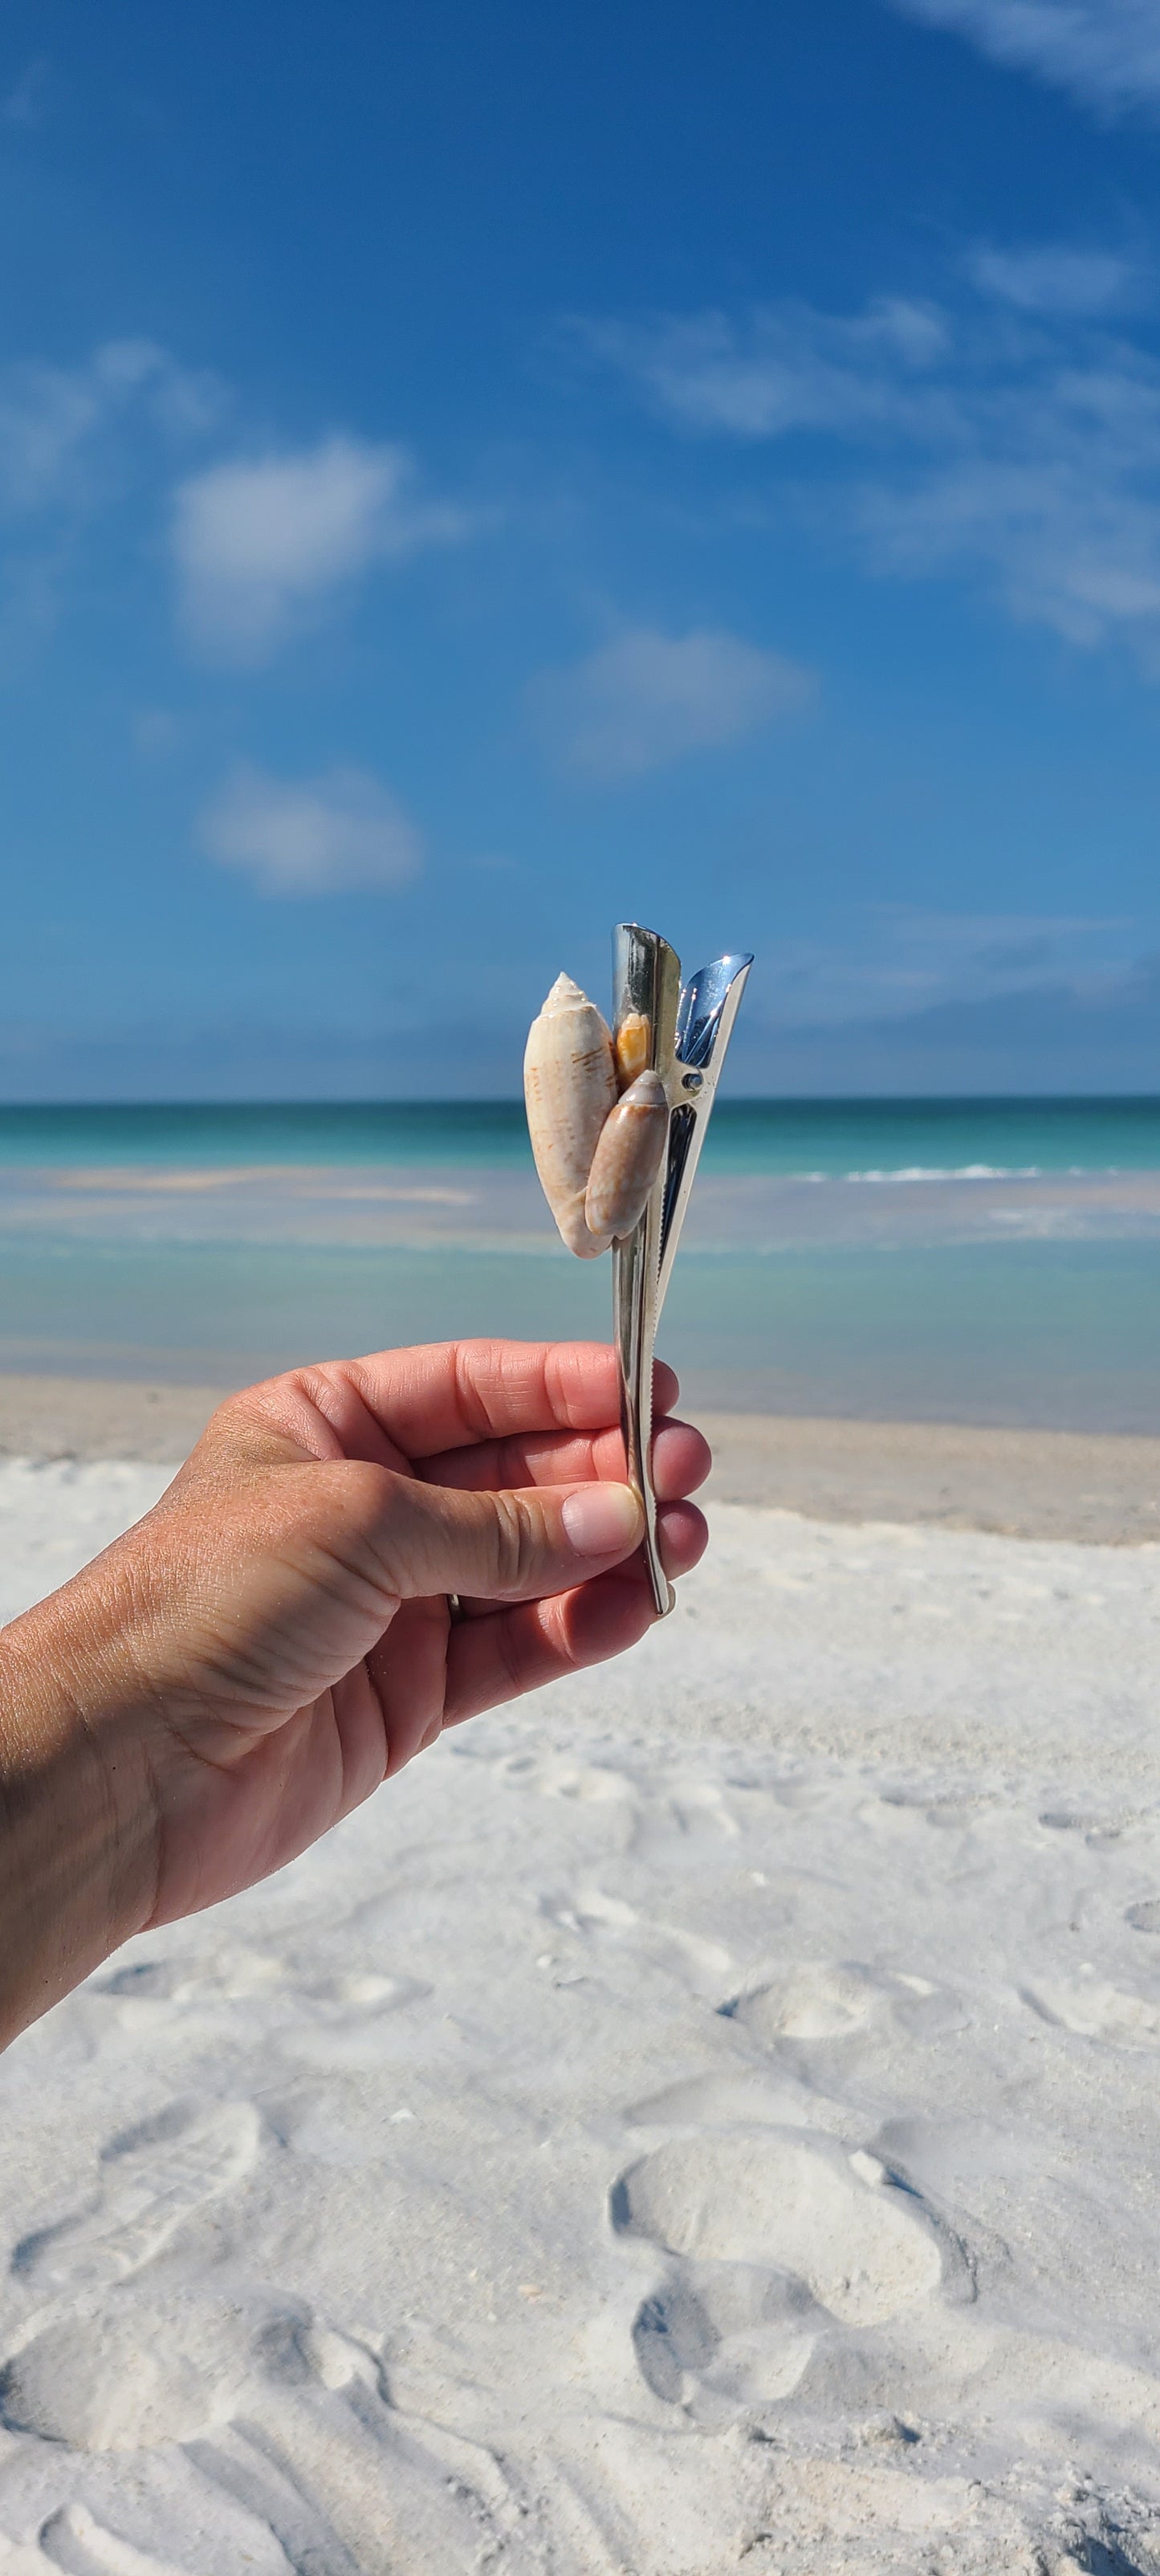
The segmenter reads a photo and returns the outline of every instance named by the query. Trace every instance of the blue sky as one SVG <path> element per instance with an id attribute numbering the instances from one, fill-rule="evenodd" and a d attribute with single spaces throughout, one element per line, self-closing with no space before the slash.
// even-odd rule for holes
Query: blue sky
<path id="1" fill-rule="evenodd" d="M 666 931 L 690 963 L 732 946 L 759 953 L 736 1044 L 735 1087 L 805 1093 L 1160 1089 L 1160 0 L 665 0 L 329 7 L 12 0 L 0 30 L 0 545 L 0 817 L 5 877 L 0 1096 L 22 1099 L 419 1096 L 514 1092 L 525 1025 L 562 965 L 606 996 L 610 924 L 632 914 Z"/>

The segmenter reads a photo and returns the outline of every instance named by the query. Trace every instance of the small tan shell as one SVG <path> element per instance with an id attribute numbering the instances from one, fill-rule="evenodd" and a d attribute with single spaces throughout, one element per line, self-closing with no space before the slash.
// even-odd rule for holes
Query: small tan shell
<path id="1" fill-rule="evenodd" d="M 669 1112 L 664 1086 L 657 1072 L 648 1069 L 634 1081 L 605 1121 L 592 1163 L 586 1195 L 585 1212 L 589 1232 L 606 1243 L 630 1234 L 642 1215 L 661 1164 L 669 1127 Z"/>
<path id="2" fill-rule="evenodd" d="M 585 1192 L 601 1132 L 618 1096 L 612 1038 L 600 1011 L 567 975 L 559 976 L 529 1032 L 524 1063 L 525 1095 L 529 1132 L 541 1184 L 565 1245 L 582 1258 L 593 1258 L 607 1249 L 611 1236 L 594 1237 L 585 1220 Z"/>
<path id="3" fill-rule="evenodd" d="M 622 1090 L 632 1084 L 649 1066 L 652 1042 L 650 1021 L 646 1014 L 634 1011 L 626 1014 L 617 1031 L 614 1042 L 618 1074 Z"/>

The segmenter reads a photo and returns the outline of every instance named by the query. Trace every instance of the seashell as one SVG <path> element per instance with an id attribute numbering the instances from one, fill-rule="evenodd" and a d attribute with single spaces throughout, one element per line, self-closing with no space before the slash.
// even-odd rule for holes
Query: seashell
<path id="1" fill-rule="evenodd" d="M 630 1234 L 642 1216 L 662 1161 L 669 1130 L 669 1111 L 664 1085 L 656 1071 L 646 1070 L 626 1090 L 604 1123 L 591 1167 L 585 1202 L 585 1214 L 589 1232 L 604 1243 Z"/>
<path id="2" fill-rule="evenodd" d="M 601 1132 L 618 1096 L 612 1037 L 600 1012 L 568 975 L 559 976 L 529 1032 L 524 1063 L 525 1096 L 529 1131 L 539 1179 L 565 1245 L 582 1258 L 594 1258 L 608 1248 L 610 1237 L 594 1238 L 585 1220 L 585 1192 Z"/>
<path id="3" fill-rule="evenodd" d="M 626 1014 L 617 1030 L 614 1042 L 617 1067 L 621 1088 L 627 1088 L 649 1067 L 652 1050 L 652 1031 L 648 1015 L 634 1010 Z"/>

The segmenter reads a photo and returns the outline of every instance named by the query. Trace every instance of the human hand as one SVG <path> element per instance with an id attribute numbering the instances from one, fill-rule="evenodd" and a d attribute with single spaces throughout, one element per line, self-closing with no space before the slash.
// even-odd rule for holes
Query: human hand
<path id="1" fill-rule="evenodd" d="M 157 1508 L 83 1573 L 0 1638 L 0 1780 L 8 1705 L 8 1775 L 24 1836 L 24 1913 L 42 1911 L 53 1888 L 58 1919 L 47 2002 L 129 1933 L 212 1904 L 284 1864 L 452 1723 L 635 1643 L 654 1616 L 638 1545 L 641 1509 L 625 1484 L 613 1353 L 598 1346 L 476 1342 L 392 1352 L 290 1372 L 225 1403 Z M 703 1517 L 685 1498 L 707 1473 L 710 1453 L 698 1432 L 664 1418 L 677 1393 L 672 1372 L 657 1368 L 654 1465 L 662 1556 L 671 1575 L 688 1571 L 706 1544 Z M 84 1867 L 62 1825 L 61 1797 L 78 1814 L 83 1772 Z M 464 1616 L 453 1622 L 447 1595 L 459 1594 Z"/>

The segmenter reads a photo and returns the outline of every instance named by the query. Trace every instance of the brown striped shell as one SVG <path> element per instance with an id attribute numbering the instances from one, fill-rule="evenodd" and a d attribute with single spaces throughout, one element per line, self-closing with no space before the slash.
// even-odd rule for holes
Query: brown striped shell
<path id="1" fill-rule="evenodd" d="M 605 1120 L 595 1152 L 586 1191 L 585 1214 L 589 1233 L 606 1243 L 631 1234 L 643 1213 L 660 1167 L 669 1129 L 669 1110 L 663 1083 L 656 1071 L 648 1070 L 637 1076 Z"/>

